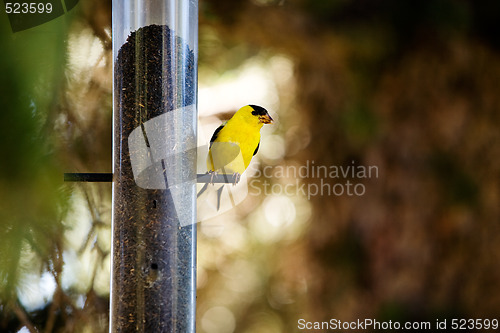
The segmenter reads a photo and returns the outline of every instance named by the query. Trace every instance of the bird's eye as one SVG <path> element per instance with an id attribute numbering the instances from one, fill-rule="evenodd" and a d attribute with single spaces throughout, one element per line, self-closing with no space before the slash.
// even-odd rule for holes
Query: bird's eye
<path id="1" fill-rule="evenodd" d="M 260 114 L 259 113 L 259 112 L 254 110 L 250 113 L 255 116 Z"/>

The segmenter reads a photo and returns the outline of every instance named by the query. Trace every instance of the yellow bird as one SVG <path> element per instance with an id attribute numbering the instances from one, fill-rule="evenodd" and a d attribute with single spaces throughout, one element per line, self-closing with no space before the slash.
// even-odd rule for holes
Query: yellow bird
<path id="1" fill-rule="evenodd" d="M 207 159 L 207 165 L 208 173 L 212 174 L 212 181 L 214 176 L 218 174 L 227 175 L 231 175 L 234 185 L 238 182 L 240 177 L 249 165 L 253 156 L 257 153 L 260 143 L 260 130 L 264 124 L 271 124 L 273 121 L 267 110 L 262 107 L 254 105 L 248 105 L 239 109 L 231 118 L 216 129 L 210 141 L 210 147 Z M 218 200 L 217 209 L 219 209 L 220 203 L 220 196 L 222 192 L 222 186 L 218 191 Z M 208 183 L 198 192 L 198 197 L 206 190 Z"/>

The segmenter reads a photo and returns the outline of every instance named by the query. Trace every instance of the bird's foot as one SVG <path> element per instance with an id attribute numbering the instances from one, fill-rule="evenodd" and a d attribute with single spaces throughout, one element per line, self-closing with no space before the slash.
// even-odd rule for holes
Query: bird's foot
<path id="1" fill-rule="evenodd" d="M 217 172 L 215 171 L 208 171 L 208 172 L 210 175 L 210 184 L 214 185 L 214 177 L 218 176 L 217 175 Z"/>
<path id="2" fill-rule="evenodd" d="M 233 186 L 237 184 L 240 180 L 241 176 L 240 173 L 236 172 L 234 173 L 233 174 Z"/>

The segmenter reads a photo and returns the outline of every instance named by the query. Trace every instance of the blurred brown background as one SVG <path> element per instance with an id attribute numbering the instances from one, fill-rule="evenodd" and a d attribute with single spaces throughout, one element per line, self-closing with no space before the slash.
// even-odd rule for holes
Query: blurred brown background
<path id="1" fill-rule="evenodd" d="M 326 166 L 377 166 L 378 177 L 350 180 L 364 185 L 365 195 L 251 195 L 236 209 L 218 219 L 222 231 L 199 224 L 197 326 L 198 332 L 298 332 L 298 320 L 325 321 L 335 318 L 344 321 L 368 318 L 404 322 L 499 317 L 500 311 L 500 173 L 500 24 L 500 1 L 442 0 L 403 1 L 395 0 L 200 0 L 199 63 L 200 85 L 208 86 L 226 73 L 234 73 L 251 58 L 273 70 L 276 99 L 266 107 L 280 120 L 262 142 L 269 147 L 258 155 L 258 169 L 299 166 L 309 163 Z M 66 16 L 28 31 L 12 34 L 5 14 L 0 17 L 1 79 L 0 146 L 5 155 L 0 167 L 0 332 L 24 330 L 50 332 L 107 332 L 108 324 L 111 186 L 107 184 L 62 184 L 62 172 L 110 172 L 112 96 L 111 1 L 84 0 Z M 295 180 L 261 176 L 261 182 L 284 185 Z M 300 184 L 319 184 L 320 178 L 300 178 Z M 326 179 L 333 184 L 347 179 Z"/>

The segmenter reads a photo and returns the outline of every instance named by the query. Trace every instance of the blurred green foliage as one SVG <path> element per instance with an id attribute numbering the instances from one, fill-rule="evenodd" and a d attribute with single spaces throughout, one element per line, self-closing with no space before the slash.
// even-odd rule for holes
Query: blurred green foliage
<path id="1" fill-rule="evenodd" d="M 5 17 L 0 20 L 0 46 L 2 44 L 0 62 L 0 99 L 1 103 L 0 122 L 0 150 L 2 154 L 0 171 L 0 304 L 8 304 L 16 299 L 16 290 L 19 286 L 21 275 L 29 271 L 40 273 L 46 269 L 56 243 L 62 236 L 62 219 L 65 209 L 67 197 L 62 189 L 62 173 L 55 154 L 51 121 L 52 123 L 61 93 L 59 88 L 64 79 L 65 53 L 69 17 L 65 16 L 33 29 L 13 34 Z M 30 257 L 29 252 L 37 255 L 30 260 L 22 260 Z"/>

